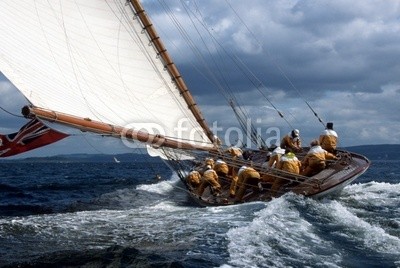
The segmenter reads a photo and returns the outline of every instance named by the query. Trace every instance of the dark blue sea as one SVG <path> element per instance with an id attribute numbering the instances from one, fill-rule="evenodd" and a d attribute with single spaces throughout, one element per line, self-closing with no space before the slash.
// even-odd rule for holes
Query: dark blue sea
<path id="1" fill-rule="evenodd" d="M 374 160 L 369 170 L 334 198 L 316 200 L 288 194 L 267 203 L 263 202 L 222 207 L 203 208 L 195 206 L 189 199 L 177 177 L 162 162 L 153 164 L 137 162 L 78 163 L 58 162 L 27 163 L 21 162 L 0 162 L 0 267 L 238 267 L 400 267 L 400 161 Z M 161 180 L 155 178 L 156 172 L 162 175 Z"/>

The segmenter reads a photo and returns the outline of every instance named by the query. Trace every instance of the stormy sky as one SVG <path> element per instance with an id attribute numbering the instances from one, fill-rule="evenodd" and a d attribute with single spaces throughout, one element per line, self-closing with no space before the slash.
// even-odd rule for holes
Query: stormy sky
<path id="1" fill-rule="evenodd" d="M 336 1 L 255 0 L 239 1 L 218 0 L 184 1 L 146 1 L 142 3 L 151 17 L 166 46 L 210 125 L 216 122 L 225 129 L 238 124 L 228 104 L 229 98 L 234 96 L 254 124 L 264 135 L 269 128 L 278 128 L 282 136 L 295 127 L 300 130 L 303 141 L 306 145 L 323 130 L 323 126 L 314 115 L 313 110 L 324 123 L 332 121 L 340 139 L 340 147 L 367 144 L 400 144 L 400 0 L 376 1 L 372 0 Z M 119 147 L 118 142 L 95 139 L 72 137 L 40 151 L 59 152 L 73 140 L 80 140 L 80 147 L 68 146 L 76 151 L 108 152 L 108 146 Z M 17 115 L 24 102 L 23 97 L 0 75 L 1 107 Z M 24 122 L 0 110 L 0 132 L 4 133 L 17 130 Z M 285 118 L 279 117 L 277 110 L 281 111 Z M 177 31 L 176 24 L 180 27 Z"/>

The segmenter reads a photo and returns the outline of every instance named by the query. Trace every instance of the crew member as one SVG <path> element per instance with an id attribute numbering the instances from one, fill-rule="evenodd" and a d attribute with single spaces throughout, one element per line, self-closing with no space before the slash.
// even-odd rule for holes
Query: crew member
<path id="1" fill-rule="evenodd" d="M 238 176 L 237 172 L 238 172 L 237 168 L 235 164 L 229 166 L 229 175 L 232 179 L 232 181 L 230 187 L 230 196 L 233 197 L 235 196 L 236 189 L 238 180 Z M 233 160 L 242 159 L 243 157 L 243 152 L 240 148 L 231 146 L 233 147 L 229 147 L 225 152 L 229 153 L 231 155 L 232 159 Z"/>
<path id="2" fill-rule="evenodd" d="M 250 167 L 243 166 L 239 169 L 238 176 L 238 183 L 237 188 L 238 186 L 238 191 L 236 197 L 236 201 L 241 201 L 245 193 L 248 186 L 252 186 L 253 189 L 256 190 L 258 189 L 258 183 L 260 180 L 260 174 L 254 169 Z"/>
<path id="3" fill-rule="evenodd" d="M 319 138 L 319 142 L 321 147 L 325 150 L 333 154 L 335 153 L 337 145 L 338 136 L 336 132 L 336 131 L 333 130 L 333 123 L 329 122 L 328 124 L 327 122 L 326 128 L 322 133 Z"/>
<path id="4" fill-rule="evenodd" d="M 289 151 L 284 155 L 281 158 L 279 162 L 276 167 L 281 170 L 296 174 L 298 174 L 300 173 L 301 163 L 298 159 L 294 153 Z"/>
<path id="5" fill-rule="evenodd" d="M 242 149 L 241 149 L 237 147 L 231 146 L 233 147 L 230 147 L 225 151 L 230 154 L 234 160 L 238 158 L 241 158 L 243 154 L 243 153 Z"/>
<path id="6" fill-rule="evenodd" d="M 327 159 L 331 159 L 336 160 L 337 158 L 336 156 L 323 149 L 319 144 L 319 140 L 313 140 L 310 144 L 311 147 L 309 151 L 304 158 L 302 162 L 302 166 L 303 168 L 301 174 L 305 176 L 312 176 L 318 173 L 323 170 L 326 166 L 326 161 Z"/>
<path id="7" fill-rule="evenodd" d="M 263 168 L 276 168 L 279 163 L 281 158 L 285 153 L 285 149 L 283 149 L 279 146 L 272 151 L 272 152 L 269 158 L 268 162 L 267 162 L 263 164 Z M 261 178 L 262 181 L 271 184 L 273 184 L 277 177 L 268 173 L 265 173 Z"/>
<path id="8" fill-rule="evenodd" d="M 268 167 L 273 168 L 277 166 L 280 161 L 281 157 L 281 156 L 285 154 L 285 150 L 279 146 L 275 148 L 271 154 L 268 163 Z"/>
<path id="9" fill-rule="evenodd" d="M 201 181 L 201 175 L 197 170 L 193 170 L 188 174 L 187 178 L 187 182 L 194 188 L 196 188 L 200 185 Z"/>
<path id="10" fill-rule="evenodd" d="M 218 176 L 222 176 L 227 177 L 227 176 L 229 172 L 229 168 L 226 162 L 220 159 L 217 159 L 216 163 L 215 161 L 214 169 L 216 172 Z"/>
<path id="11" fill-rule="evenodd" d="M 206 187 L 210 186 L 211 190 L 211 193 L 216 196 L 219 196 L 221 191 L 221 186 L 219 182 L 218 181 L 218 176 L 216 172 L 214 171 L 210 165 L 207 165 L 204 173 L 201 180 L 201 183 L 198 190 L 198 195 L 201 197 Z"/>
<path id="12" fill-rule="evenodd" d="M 300 133 L 298 129 L 295 129 L 291 131 L 291 132 L 284 136 L 282 140 L 281 141 L 281 146 L 279 146 L 283 149 L 288 149 L 293 152 L 300 152 L 301 150 L 301 146 Z"/>
<path id="13" fill-rule="evenodd" d="M 281 158 L 279 162 L 276 166 L 276 168 L 281 170 L 295 174 L 299 174 L 300 172 L 301 167 L 301 163 L 298 159 L 294 153 L 289 151 L 284 155 Z M 276 177 L 272 185 L 271 190 L 272 194 L 275 196 L 279 195 L 279 189 L 289 181 L 284 178 L 280 177 Z"/>
<path id="14" fill-rule="evenodd" d="M 205 164 L 206 166 L 209 165 L 213 168 L 214 166 L 214 162 L 215 164 L 214 159 L 210 158 L 208 158 L 205 160 Z"/>

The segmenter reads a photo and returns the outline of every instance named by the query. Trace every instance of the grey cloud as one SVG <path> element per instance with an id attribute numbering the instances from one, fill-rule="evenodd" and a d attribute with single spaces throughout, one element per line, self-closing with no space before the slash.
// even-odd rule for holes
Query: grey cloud
<path id="1" fill-rule="evenodd" d="M 254 73 L 266 86 L 283 89 L 290 92 L 292 88 L 279 69 L 284 72 L 304 95 L 312 99 L 322 95 L 314 94 L 316 90 L 326 90 L 362 92 L 379 92 L 382 85 L 399 82 L 398 73 L 400 66 L 396 56 L 400 54 L 399 19 L 397 15 L 398 1 L 379 2 L 373 1 L 301 1 L 239 1 L 230 3 L 236 11 L 240 11 L 240 19 L 235 14 L 224 1 L 207 1 L 199 5 L 194 5 L 195 1 L 189 1 L 189 7 L 199 9 L 210 30 L 228 52 L 234 52 Z M 231 83 L 230 87 L 235 91 L 250 90 L 254 87 L 241 73 L 231 60 L 227 59 L 226 64 L 212 67 L 213 74 L 222 71 Z M 182 70 L 193 69 L 190 60 L 200 62 L 199 60 L 181 52 L 186 50 L 180 47 L 172 47 L 171 52 Z M 204 54 L 204 62 L 211 63 L 225 56 L 221 49 L 215 49 Z M 184 76 L 194 85 L 202 83 L 198 78 L 193 78 L 188 70 Z M 207 94 L 216 89 L 210 86 L 197 91 L 195 85 L 195 94 Z M 181 12 L 182 23 L 190 21 Z M 193 30 L 188 30 L 190 36 L 194 39 L 196 35 Z M 206 50 L 201 43 L 198 49 Z M 178 34 L 165 30 L 173 36 Z M 208 39 L 207 45 L 213 42 Z M 244 20 L 245 25 L 240 20 Z"/>

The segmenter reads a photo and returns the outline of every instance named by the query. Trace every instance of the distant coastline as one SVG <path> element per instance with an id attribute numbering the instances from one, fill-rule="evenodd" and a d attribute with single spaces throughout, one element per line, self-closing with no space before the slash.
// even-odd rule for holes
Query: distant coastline
<path id="1" fill-rule="evenodd" d="M 0 163 L 5 162 L 25 162 L 23 163 L 32 162 L 50 162 L 54 163 L 71 162 L 115 162 L 114 157 L 116 157 L 120 163 L 158 162 L 162 161 L 159 158 L 150 156 L 145 153 L 127 153 L 123 154 L 118 154 L 114 155 L 108 154 L 71 154 L 41 157 L 31 157 L 15 159 L 0 158 Z M 400 160 L 400 144 L 384 144 L 380 145 L 367 145 L 344 147 L 345 149 L 365 156 L 371 160 Z"/>
<path id="2" fill-rule="evenodd" d="M 41 157 L 31 157 L 15 159 L 11 159 L 3 158 L 5 159 L 0 159 L 0 163 L 5 162 L 10 162 L 33 163 L 41 163 L 39 162 L 48 163 L 61 163 L 82 162 L 86 163 L 101 162 L 105 163 L 109 162 L 113 162 L 117 165 L 121 163 L 137 163 L 162 162 L 159 158 L 150 156 L 146 154 L 134 153 L 127 153 L 123 154 L 71 154 L 51 156 Z M 118 163 L 114 160 L 114 156 L 119 161 Z"/>
<path id="3" fill-rule="evenodd" d="M 374 160 L 400 160 L 400 144 L 382 144 L 380 145 L 367 145 L 357 146 L 345 147 L 346 150 L 366 156 L 368 158 L 373 161 Z"/>

